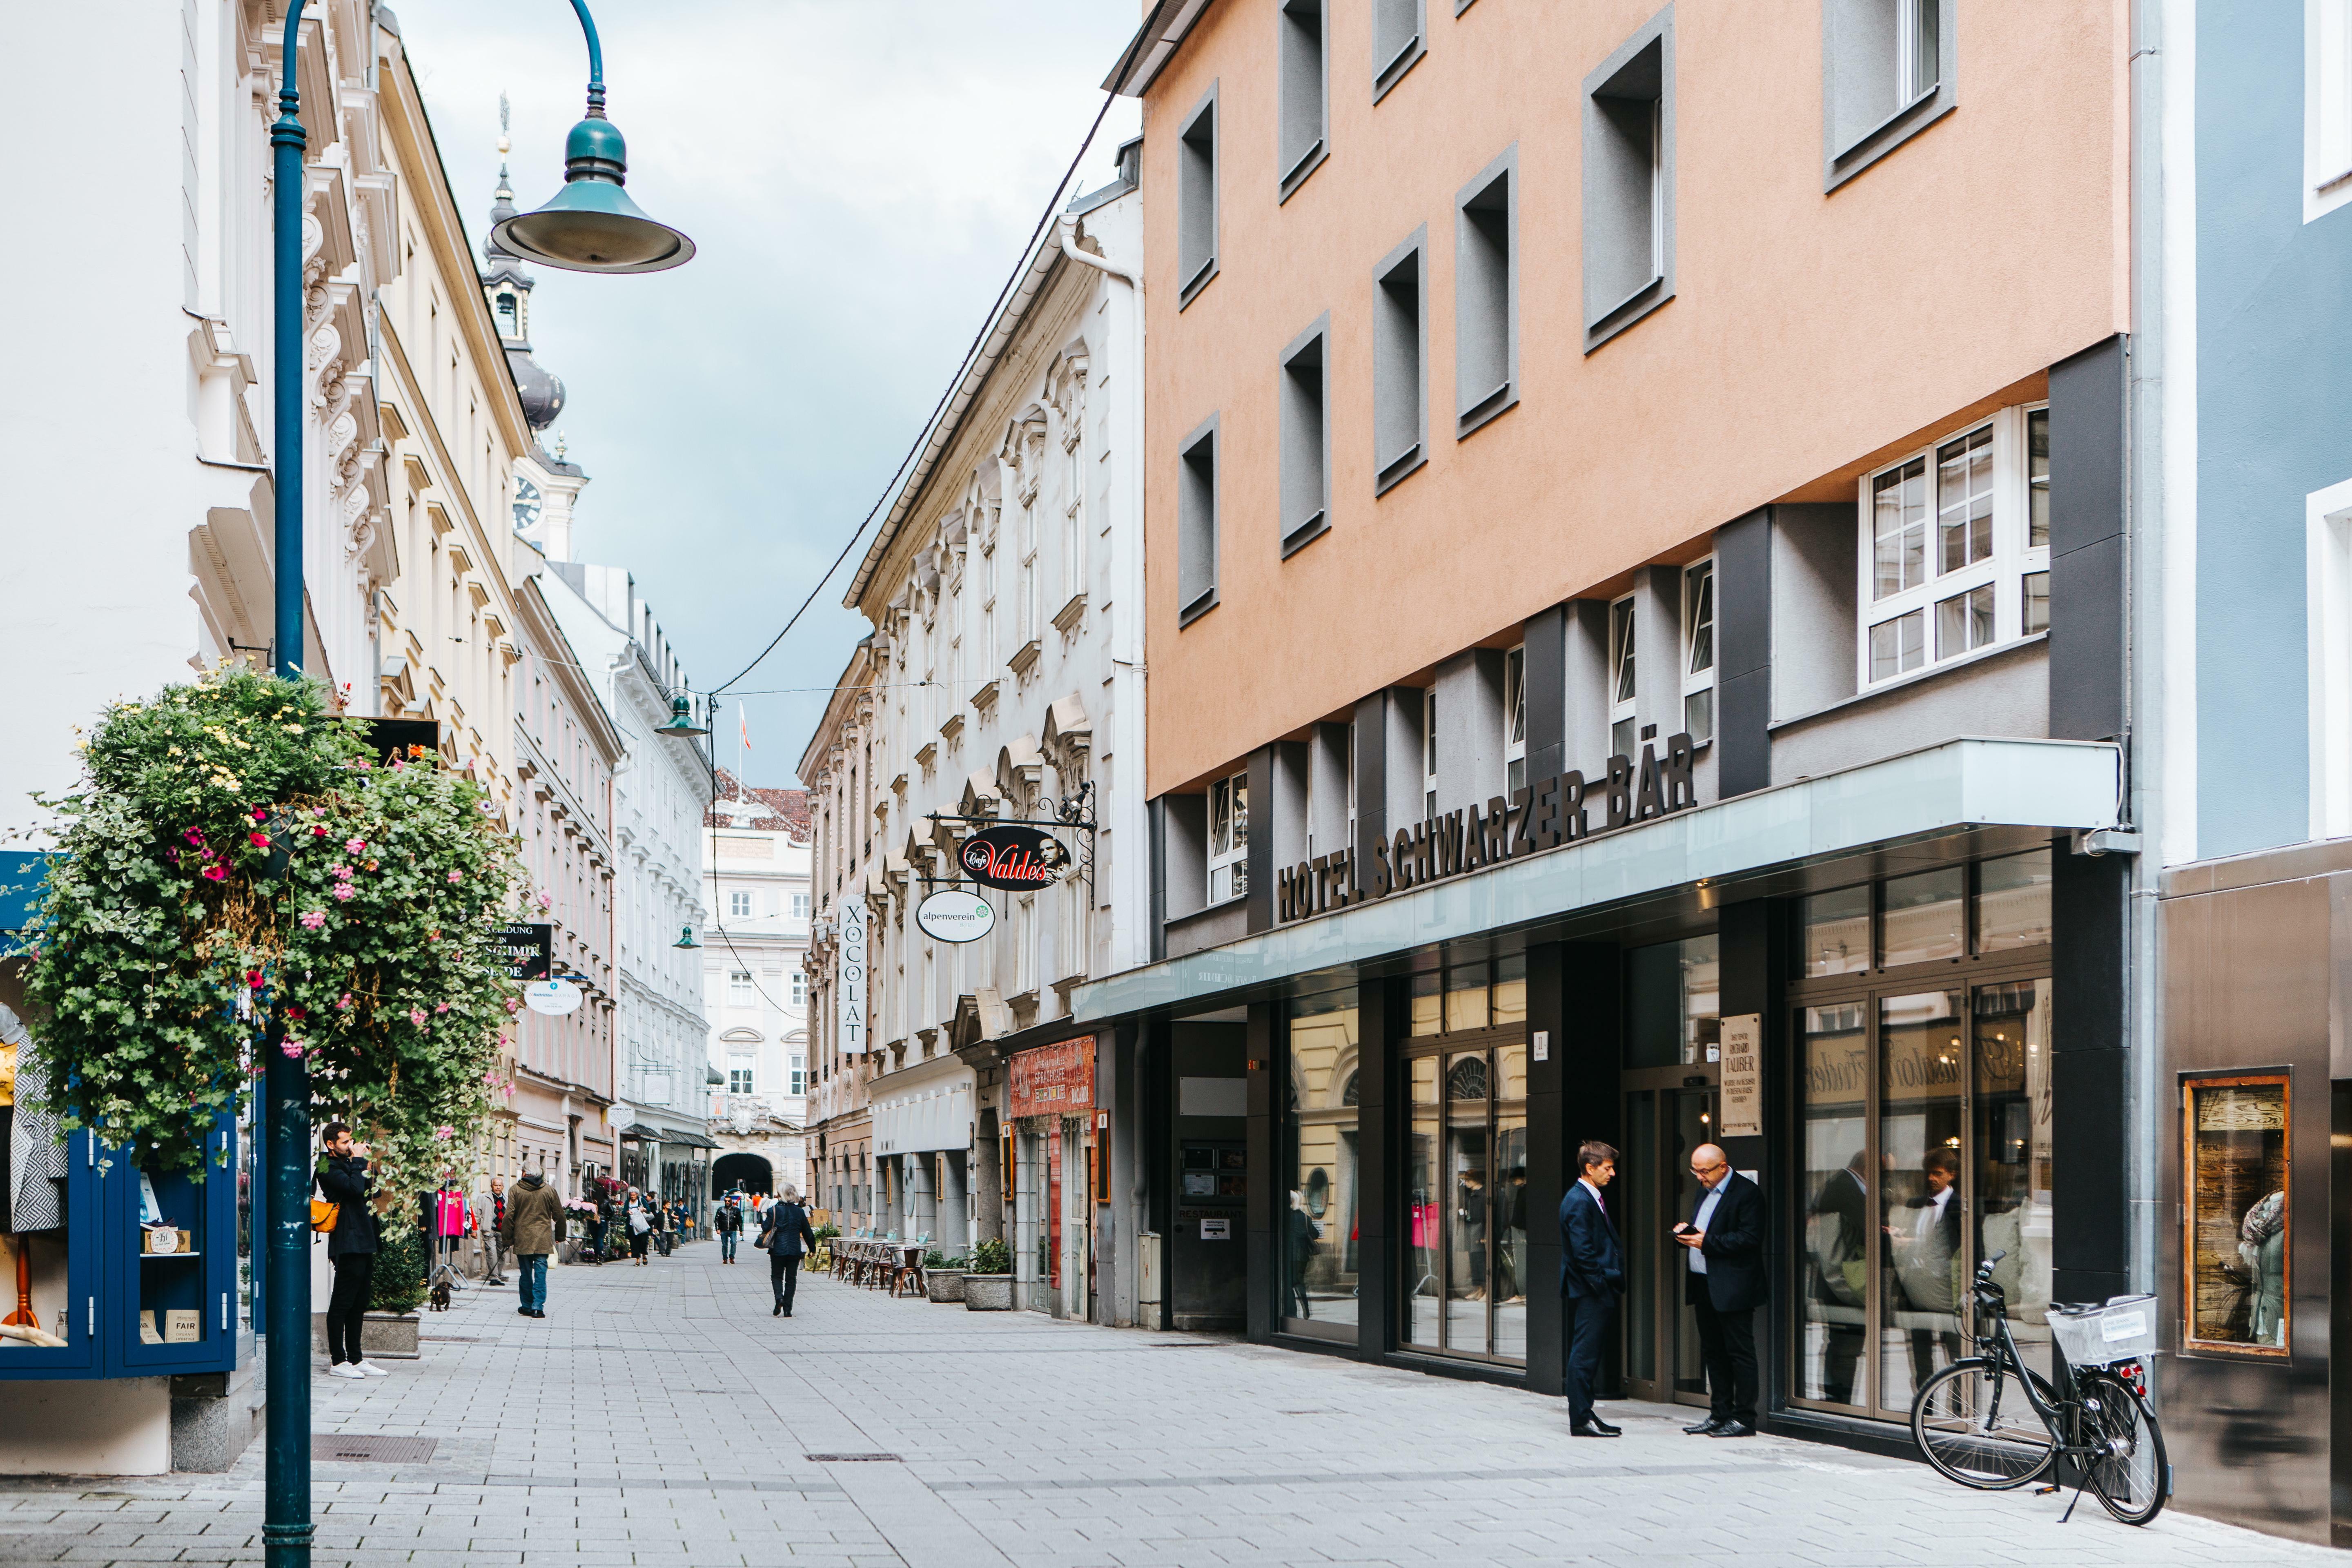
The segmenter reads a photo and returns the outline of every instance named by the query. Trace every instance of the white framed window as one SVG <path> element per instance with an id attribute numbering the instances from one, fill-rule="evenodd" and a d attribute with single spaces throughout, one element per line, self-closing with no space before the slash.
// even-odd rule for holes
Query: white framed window
<path id="1" fill-rule="evenodd" d="M 1437 691 L 1433 686 L 1424 689 L 1423 721 L 1423 752 L 1425 818 L 1433 818 L 1437 811 L 1437 759 L 1438 750 L 1437 729 Z"/>
<path id="2" fill-rule="evenodd" d="M 1506 796 L 1511 795 L 1526 784 L 1527 763 L 1526 647 L 1522 644 L 1507 651 L 1504 665 L 1504 680 Z"/>
<path id="3" fill-rule="evenodd" d="M 1063 552 L 1065 602 L 1085 591 L 1087 584 L 1083 492 L 1083 457 L 1082 423 L 1074 416 L 1067 418 L 1061 440 L 1064 455 L 1061 500 L 1064 510 Z"/>
<path id="4" fill-rule="evenodd" d="M 790 895 L 789 910 L 791 918 L 796 921 L 805 921 L 810 917 L 811 895 L 805 892 L 795 892 Z"/>
<path id="5" fill-rule="evenodd" d="M 789 974 L 788 981 L 789 991 L 788 999 L 789 1005 L 794 1008 L 803 1008 L 806 1002 L 806 978 L 803 972 L 795 970 Z"/>
<path id="6" fill-rule="evenodd" d="M 804 1054 L 795 1052 L 790 1056 L 788 1068 L 789 1082 L 789 1093 L 793 1096 L 803 1096 L 806 1091 L 806 1068 Z"/>
<path id="7" fill-rule="evenodd" d="M 730 919 L 742 920 L 752 918 L 753 896 L 750 890 L 735 890 L 729 893 L 729 915 Z"/>
<path id="8" fill-rule="evenodd" d="M 1612 755 L 1635 755 L 1637 730 L 1635 717 L 1636 679 L 1635 607 L 1632 595 L 1614 601 L 1610 607 L 1610 741 Z"/>
<path id="9" fill-rule="evenodd" d="M 1208 901 L 1213 904 L 1244 895 L 1248 889 L 1247 851 L 1248 837 L 1248 789 L 1246 773 L 1235 773 L 1211 785 L 1209 801 Z"/>
<path id="10" fill-rule="evenodd" d="M 2352 199 L 2352 0 L 2305 0 L 2305 120 L 2304 220 L 2308 223 Z"/>
<path id="11" fill-rule="evenodd" d="M 1865 689 L 2048 628 L 2048 410 L 2012 408 L 1864 477 L 1859 495 L 1862 554 L 1858 689 Z"/>
<path id="12" fill-rule="evenodd" d="M 730 1006 L 751 1006 L 755 999 L 752 975 L 746 970 L 730 971 L 728 984 L 728 1000 Z"/>
<path id="13" fill-rule="evenodd" d="M 1714 734 L 1716 698 L 1716 616 L 1715 563 L 1711 557 L 1685 568 L 1683 580 L 1681 626 L 1683 643 L 1681 659 L 1682 727 L 1696 745 L 1709 742 Z"/>
<path id="14" fill-rule="evenodd" d="M 730 1095 L 749 1096 L 756 1093 L 756 1059 L 750 1057 L 730 1057 L 728 1075 L 729 1086 Z"/>

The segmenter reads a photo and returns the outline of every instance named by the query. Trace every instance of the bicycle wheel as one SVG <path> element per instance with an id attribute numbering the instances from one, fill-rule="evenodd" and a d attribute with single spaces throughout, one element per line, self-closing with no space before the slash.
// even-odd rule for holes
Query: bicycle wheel
<path id="1" fill-rule="evenodd" d="M 2030 1399 L 2017 1372 L 1986 1358 L 1958 1361 L 1937 1372 L 1922 1386 L 1912 1406 L 1911 1426 L 1916 1443 L 1930 1464 L 1947 1478 L 1975 1489 L 2013 1489 L 2035 1479 L 2052 1468 L 2057 1452 L 2057 1441 Z M 2050 1384 L 2037 1373 L 2024 1373 L 2043 1403 L 2055 1401 Z"/>
<path id="2" fill-rule="evenodd" d="M 2076 1374 L 2083 1400 L 2083 1442 L 2103 1448 L 2103 1455 L 2086 1463 L 2087 1480 L 2105 1508 L 2121 1522 L 2142 1526 L 2153 1520 L 2163 1507 L 2169 1470 L 2160 1429 L 2140 1395 L 2127 1384 L 2111 1373 L 2093 1371 Z"/>

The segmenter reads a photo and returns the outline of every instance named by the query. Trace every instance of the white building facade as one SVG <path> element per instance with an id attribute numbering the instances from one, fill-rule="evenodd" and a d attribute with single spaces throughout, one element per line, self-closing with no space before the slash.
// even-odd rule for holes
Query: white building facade
<path id="1" fill-rule="evenodd" d="M 710 1020 L 709 1046 L 710 1133 L 721 1148 L 713 1154 L 713 1191 L 780 1192 L 785 1185 L 811 1197 L 812 1177 L 804 1142 L 810 1073 L 810 1003 L 805 962 L 813 914 L 808 797 L 803 791 L 747 787 L 723 768 L 719 773 L 719 795 L 705 818 L 707 847 L 703 940 L 706 1015 Z"/>

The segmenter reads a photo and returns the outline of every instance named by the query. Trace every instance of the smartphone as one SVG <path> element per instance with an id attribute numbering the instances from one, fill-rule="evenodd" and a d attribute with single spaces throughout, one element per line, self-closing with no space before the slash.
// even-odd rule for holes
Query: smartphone
<path id="1" fill-rule="evenodd" d="M 1677 1222 L 1673 1228 L 1671 1234 L 1677 1236 L 1688 1235 L 1694 1233 L 1696 1227 L 1687 1222 Z"/>

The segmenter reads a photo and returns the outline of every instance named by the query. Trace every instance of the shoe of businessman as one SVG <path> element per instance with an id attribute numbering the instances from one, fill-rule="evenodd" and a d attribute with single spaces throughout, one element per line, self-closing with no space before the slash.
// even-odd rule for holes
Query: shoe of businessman
<path id="1" fill-rule="evenodd" d="M 1751 1436 L 1757 1435 L 1757 1428 L 1746 1423 L 1735 1420 L 1716 1428 L 1709 1436 L 1719 1438 Z"/>
<path id="2" fill-rule="evenodd" d="M 1707 1419 L 1696 1424 L 1685 1426 L 1682 1429 L 1686 1435 L 1710 1436 L 1724 1424 L 1719 1418 L 1710 1415 Z"/>
<path id="3" fill-rule="evenodd" d="M 1580 1437 L 1616 1437 L 1622 1436 L 1620 1429 L 1597 1421 L 1571 1426 L 1571 1436 Z"/>

